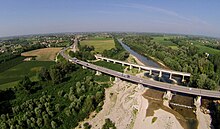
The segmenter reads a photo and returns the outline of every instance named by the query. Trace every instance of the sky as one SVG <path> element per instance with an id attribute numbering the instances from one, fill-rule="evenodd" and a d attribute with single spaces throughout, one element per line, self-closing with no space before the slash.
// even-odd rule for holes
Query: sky
<path id="1" fill-rule="evenodd" d="M 0 37 L 19 35 L 66 32 L 99 32 L 103 31 L 132 32 L 144 32 L 167 33 L 202 35 L 217 37 L 220 37 L 220 0 L 145 0 L 0 0 Z"/>

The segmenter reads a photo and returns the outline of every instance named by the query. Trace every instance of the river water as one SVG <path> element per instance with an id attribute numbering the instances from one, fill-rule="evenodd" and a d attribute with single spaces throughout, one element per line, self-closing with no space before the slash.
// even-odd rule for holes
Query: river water
<path id="1" fill-rule="evenodd" d="M 123 48 L 131 54 L 135 56 L 138 60 L 144 64 L 144 65 L 157 68 L 164 68 L 161 65 L 151 59 L 140 54 L 131 49 L 130 47 L 125 44 L 120 40 L 118 40 L 120 44 L 121 44 Z M 154 71 L 153 72 L 152 71 L 153 75 L 149 75 L 148 73 L 145 73 L 145 76 L 147 76 L 154 79 L 154 80 L 168 83 L 176 83 L 180 85 L 188 85 L 183 83 L 182 82 L 182 77 L 177 75 L 173 75 L 172 78 L 175 80 L 170 80 L 169 77 L 170 74 L 168 73 L 164 73 L 163 72 L 162 77 L 158 77 L 159 73 Z"/>
<path id="2" fill-rule="evenodd" d="M 123 48 L 131 54 L 135 56 L 138 60 L 142 62 L 144 65 L 158 68 L 161 68 L 161 66 L 157 63 L 146 57 L 141 55 L 134 51 L 128 46 L 125 44 L 120 40 L 118 40 L 119 42 L 123 47 Z"/>

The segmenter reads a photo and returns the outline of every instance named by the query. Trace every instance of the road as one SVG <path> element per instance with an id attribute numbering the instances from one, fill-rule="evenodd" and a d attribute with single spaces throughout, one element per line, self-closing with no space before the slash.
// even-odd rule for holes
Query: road
<path id="1" fill-rule="evenodd" d="M 65 59 L 71 62 L 88 68 L 91 69 L 116 77 L 127 81 L 139 84 L 141 84 L 144 86 L 154 87 L 157 88 L 167 90 L 174 92 L 176 92 L 193 95 L 198 96 L 202 96 L 214 98 L 220 99 L 220 92 L 218 91 L 214 91 L 202 89 L 196 88 L 192 88 L 166 83 L 156 81 L 147 79 L 145 79 L 135 76 L 126 74 L 116 71 L 102 67 L 96 65 L 83 61 L 79 60 L 76 58 L 72 58 L 68 55 L 66 55 L 64 51 L 69 48 L 66 48 L 62 50 L 61 49 L 60 53 Z"/>

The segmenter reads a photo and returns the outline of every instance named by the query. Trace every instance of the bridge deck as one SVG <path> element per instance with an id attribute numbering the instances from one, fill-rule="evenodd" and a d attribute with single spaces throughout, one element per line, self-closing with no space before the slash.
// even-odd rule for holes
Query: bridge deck
<path id="1" fill-rule="evenodd" d="M 143 69 L 144 70 L 151 70 L 168 73 L 179 75 L 185 76 L 189 76 L 192 74 L 188 73 L 182 72 L 170 70 L 163 69 L 152 67 L 140 65 L 130 63 L 117 60 L 104 57 L 98 56 L 95 57 L 98 59 L 109 60 L 110 61 L 122 64 L 129 65 L 130 67 L 130 65 L 134 67 Z"/>
<path id="2" fill-rule="evenodd" d="M 88 68 L 104 73 L 112 76 L 116 77 L 132 82 L 139 84 L 143 84 L 142 85 L 154 87 L 166 90 L 171 90 L 169 91 L 177 92 L 194 95 L 197 96 L 204 96 L 214 98 L 220 98 L 220 92 L 218 91 L 204 90 L 206 89 L 191 88 L 183 86 L 176 85 L 172 84 L 164 83 L 156 81 L 144 79 L 139 77 L 125 74 L 109 69 L 92 64 L 89 63 L 84 61 L 79 60 L 75 58 L 72 58 L 67 55 L 64 54 L 64 51 L 68 48 L 64 48 L 60 53 L 65 59 L 71 61 L 69 62 L 75 63 Z"/>

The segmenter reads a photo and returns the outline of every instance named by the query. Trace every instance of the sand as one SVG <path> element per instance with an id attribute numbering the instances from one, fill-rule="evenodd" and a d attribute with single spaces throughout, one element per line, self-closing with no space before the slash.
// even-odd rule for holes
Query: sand
<path id="1" fill-rule="evenodd" d="M 212 128 L 211 121 L 211 116 L 209 114 L 205 114 L 202 112 L 201 112 L 200 108 L 197 108 L 196 112 L 198 123 L 198 129 L 211 129 Z"/>
<path id="2" fill-rule="evenodd" d="M 148 100 L 144 98 L 142 94 L 148 89 L 143 87 L 123 81 L 118 81 L 113 84 L 113 86 L 105 90 L 105 98 L 103 108 L 99 113 L 94 113 L 96 112 L 91 113 L 90 117 L 82 122 L 80 122 L 78 127 L 75 127 L 78 129 L 83 126 L 83 123 L 87 122 L 92 125 L 92 129 L 101 129 L 104 123 L 106 118 L 110 118 L 115 124 L 118 129 L 181 129 L 183 128 L 179 122 L 174 115 L 166 111 L 161 109 L 155 110 L 153 116 L 146 117 L 147 111 L 149 104 Z M 197 118 L 199 122 L 199 129 L 210 128 L 211 119 L 209 115 L 203 113 L 199 110 L 197 113 Z M 133 57 L 139 65 L 143 65 L 137 58 Z M 143 76 L 143 73 L 139 73 L 138 76 Z M 153 123 L 153 119 L 156 119 Z"/>

